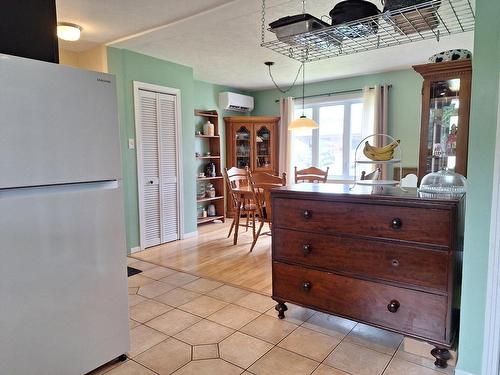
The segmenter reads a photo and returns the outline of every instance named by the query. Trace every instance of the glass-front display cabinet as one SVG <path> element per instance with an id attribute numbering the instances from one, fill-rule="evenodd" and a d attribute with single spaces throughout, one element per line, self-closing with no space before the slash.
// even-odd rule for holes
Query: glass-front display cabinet
<path id="1" fill-rule="evenodd" d="M 265 116 L 232 116 L 230 117 L 224 117 L 225 125 L 226 159 L 226 166 L 228 169 L 232 167 L 243 168 L 248 167 L 252 173 L 263 172 L 279 175 L 279 152 L 278 154 L 279 143 L 278 126 L 280 117 Z M 228 216 L 232 216 L 232 206 L 228 201 L 226 211 Z"/>
<path id="2" fill-rule="evenodd" d="M 256 132 L 255 135 L 255 146 L 256 146 L 254 170 L 269 170 L 273 162 L 273 141 L 274 133 L 267 124 L 263 124 L 263 125 L 255 127 Z"/>
<path id="3" fill-rule="evenodd" d="M 470 60 L 460 60 L 458 61 L 425 64 L 412 67 L 424 78 L 422 93 L 422 106 L 419 161 L 418 174 L 420 181 L 424 175 L 444 169 L 467 176 L 467 170 L 468 136 L 472 69 Z"/>
<path id="4" fill-rule="evenodd" d="M 226 166 L 228 169 L 232 167 L 244 168 L 247 167 L 253 172 L 265 172 L 278 175 L 278 127 L 279 117 L 261 116 L 233 116 L 224 118 L 226 126 Z"/>

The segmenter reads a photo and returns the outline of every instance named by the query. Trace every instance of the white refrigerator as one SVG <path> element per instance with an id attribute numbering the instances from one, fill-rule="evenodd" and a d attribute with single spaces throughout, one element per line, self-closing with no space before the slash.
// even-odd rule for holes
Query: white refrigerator
<path id="1" fill-rule="evenodd" d="M 61 375 L 84 374 L 129 351 L 129 335 L 122 181 L 115 80 L 113 75 L 76 69 L 54 64 L 0 54 L 0 375 Z"/>

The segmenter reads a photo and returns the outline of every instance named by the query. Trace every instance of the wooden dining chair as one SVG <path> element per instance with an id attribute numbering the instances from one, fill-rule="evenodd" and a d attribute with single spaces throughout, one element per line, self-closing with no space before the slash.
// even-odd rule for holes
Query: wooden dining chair
<path id="1" fill-rule="evenodd" d="M 376 168 L 374 171 L 368 174 L 367 175 L 365 171 L 362 171 L 360 180 L 379 180 L 381 176 L 381 170 L 380 168 Z"/>
<path id="2" fill-rule="evenodd" d="M 294 167 L 295 175 L 295 183 L 307 182 L 314 183 L 326 183 L 329 170 L 328 166 L 325 171 L 316 167 L 311 167 L 301 170 L 297 170 L 297 166 Z"/>
<path id="3" fill-rule="evenodd" d="M 271 230 L 272 220 L 272 211 L 270 190 L 286 185 L 286 173 L 283 173 L 281 177 L 272 175 L 268 173 L 252 173 L 248 170 L 248 178 L 250 183 L 250 187 L 257 207 L 257 218 L 259 222 L 259 226 L 253 240 L 250 250 L 251 252 L 256 244 L 257 240 L 260 235 L 271 235 L 270 231 L 262 233 L 261 232 L 264 225 L 266 222 Z"/>
<path id="4" fill-rule="evenodd" d="M 249 183 L 247 171 L 248 168 L 245 169 L 233 167 L 229 169 L 224 168 L 224 179 L 225 179 L 228 191 L 228 197 L 232 205 L 235 216 L 231 224 L 230 230 L 227 237 L 229 238 L 236 224 L 246 227 L 246 231 L 248 231 L 251 217 L 252 223 L 252 229 L 253 235 L 255 238 L 255 217 L 257 210 L 255 202 L 245 199 L 241 201 L 240 195 L 232 190 L 243 187 L 248 187 Z M 240 217 L 242 214 L 246 215 L 246 224 L 239 224 L 239 218 L 235 218 L 238 211 L 238 205 L 240 205 Z M 235 242 L 238 241 L 236 237 Z"/>

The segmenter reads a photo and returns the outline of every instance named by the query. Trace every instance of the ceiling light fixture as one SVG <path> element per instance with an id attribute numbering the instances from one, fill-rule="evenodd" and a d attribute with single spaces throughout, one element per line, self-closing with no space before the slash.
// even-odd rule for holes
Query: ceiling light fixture
<path id="1" fill-rule="evenodd" d="M 82 31 L 82 27 L 78 25 L 73 23 L 63 22 L 58 22 L 57 25 L 57 35 L 60 39 L 68 41 L 76 41 L 80 39 L 81 31 Z"/>
<path id="2" fill-rule="evenodd" d="M 306 63 L 302 62 L 302 74 L 303 78 L 302 83 L 302 114 L 299 118 L 294 120 L 289 124 L 288 129 L 289 131 L 300 129 L 318 129 L 319 125 L 312 119 L 307 118 L 305 115 L 305 64 Z"/>

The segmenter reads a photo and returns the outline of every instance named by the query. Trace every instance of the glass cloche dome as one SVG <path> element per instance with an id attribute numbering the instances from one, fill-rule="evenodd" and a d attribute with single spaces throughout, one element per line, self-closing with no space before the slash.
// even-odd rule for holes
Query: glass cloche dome
<path id="1" fill-rule="evenodd" d="M 460 195 L 466 192 L 466 178 L 460 174 L 452 172 L 446 169 L 441 169 L 440 171 L 429 173 L 423 177 L 419 188 L 419 192 L 448 195 Z"/>

